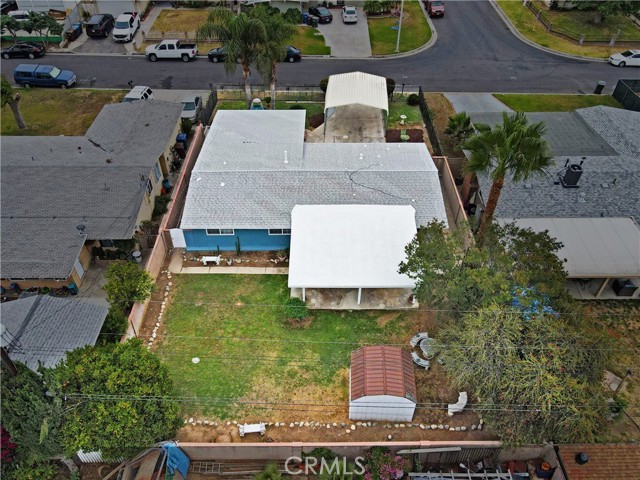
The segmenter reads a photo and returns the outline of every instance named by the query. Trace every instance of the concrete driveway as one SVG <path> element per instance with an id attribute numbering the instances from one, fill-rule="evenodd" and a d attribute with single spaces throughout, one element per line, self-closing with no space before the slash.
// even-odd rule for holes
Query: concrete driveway
<path id="1" fill-rule="evenodd" d="M 356 58 L 369 57 L 372 55 L 369 37 L 368 26 L 365 13 L 361 7 L 357 7 L 358 15 L 358 22 L 354 24 L 344 24 L 342 21 L 342 9 L 332 9 L 333 21 L 329 24 L 320 24 L 318 29 L 324 36 L 326 44 L 331 47 L 331 53 L 332 57 L 341 58 Z"/>
<path id="2" fill-rule="evenodd" d="M 513 110 L 501 102 L 491 94 L 487 93 L 445 93 L 445 97 L 449 100 L 456 112 L 478 113 L 495 112 L 513 112 Z"/>
<path id="3" fill-rule="evenodd" d="M 125 44 L 121 43 L 117 43 L 112 39 L 111 34 L 105 38 L 91 38 L 84 33 L 76 42 L 82 42 L 79 46 L 75 47 L 71 44 L 69 50 L 79 53 L 112 53 L 123 54 L 127 52 Z"/>

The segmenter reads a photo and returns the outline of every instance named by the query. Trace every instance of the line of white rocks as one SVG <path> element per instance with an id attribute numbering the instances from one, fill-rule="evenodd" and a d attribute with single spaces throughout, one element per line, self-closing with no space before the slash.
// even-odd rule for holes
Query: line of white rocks
<path id="1" fill-rule="evenodd" d="M 160 311 L 150 337 L 149 337 L 147 345 L 147 349 L 150 349 L 153 345 L 157 337 L 157 332 L 161 325 L 161 323 L 167 304 L 167 298 L 169 295 L 172 288 L 173 284 L 171 280 L 172 276 L 171 272 L 169 270 L 165 270 L 160 272 L 161 274 L 166 273 L 167 277 L 169 281 L 165 288 L 164 294 L 164 298 L 160 306 Z"/>
<path id="2" fill-rule="evenodd" d="M 344 422 L 323 423 L 319 422 L 308 422 L 298 421 L 289 423 L 281 422 L 274 422 L 264 423 L 269 427 L 287 427 L 291 429 L 296 428 L 322 428 L 326 429 L 339 428 L 346 429 L 345 432 L 350 433 L 358 428 L 373 427 L 377 427 L 380 425 L 384 429 L 418 428 L 422 430 L 446 430 L 454 432 L 464 432 L 468 430 L 483 430 L 484 420 L 480 419 L 478 424 L 473 424 L 469 426 L 452 426 L 448 424 L 419 424 L 409 423 L 379 424 L 379 422 L 358 422 L 349 425 Z M 195 419 L 192 417 L 184 420 L 184 425 L 200 425 L 217 427 L 218 426 L 238 426 L 238 421 L 214 421 Z"/>

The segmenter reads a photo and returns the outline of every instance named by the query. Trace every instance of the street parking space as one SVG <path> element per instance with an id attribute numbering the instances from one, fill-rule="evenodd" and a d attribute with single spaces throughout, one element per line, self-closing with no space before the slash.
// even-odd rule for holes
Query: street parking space
<path id="1" fill-rule="evenodd" d="M 367 21 L 366 16 L 362 8 L 357 7 L 358 21 L 354 24 L 344 24 L 342 20 L 341 9 L 332 9 L 333 20 L 332 23 L 319 25 L 318 29 L 323 34 L 326 44 L 331 47 L 331 56 L 339 58 L 356 58 L 369 57 L 372 55 Z"/>

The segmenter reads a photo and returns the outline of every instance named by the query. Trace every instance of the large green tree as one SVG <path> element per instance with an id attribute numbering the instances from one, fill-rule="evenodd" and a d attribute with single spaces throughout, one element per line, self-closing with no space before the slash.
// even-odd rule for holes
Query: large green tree
<path id="1" fill-rule="evenodd" d="M 44 13 L 36 12 L 29 12 L 29 19 L 23 22 L 24 26 L 23 29 L 29 32 L 36 32 L 40 37 L 48 39 L 49 35 L 60 35 L 62 32 L 64 27 L 53 18 Z"/>
<path id="2" fill-rule="evenodd" d="M 606 411 L 601 382 L 608 353 L 608 338 L 590 325 L 582 316 L 537 315 L 533 317 L 524 316 L 520 311 L 499 306 L 489 306 L 454 321 L 439 331 L 438 341 L 447 346 L 440 351 L 445 361 L 445 367 L 456 387 L 470 392 L 470 406 L 481 414 L 493 432 L 509 443 L 576 442 L 593 442 L 603 427 Z"/>
<path id="3" fill-rule="evenodd" d="M 259 47 L 256 59 L 256 66 L 260 74 L 270 84 L 271 100 L 271 108 L 275 109 L 277 71 L 277 65 L 285 59 L 286 55 L 286 48 L 290 39 L 295 34 L 295 26 L 288 22 L 278 11 L 274 12 L 267 6 L 260 5 L 251 10 L 250 16 L 261 21 L 265 27 L 266 39 Z"/>
<path id="4" fill-rule="evenodd" d="M 1 77 L 1 106 L 9 105 L 19 129 L 23 129 L 27 128 L 19 107 L 19 102 L 21 99 L 21 94 L 16 92 L 3 74 Z"/>
<path id="5" fill-rule="evenodd" d="M 455 312 L 473 310 L 493 304 L 510 305 L 518 291 L 527 290 L 527 295 L 520 300 L 526 308 L 536 301 L 563 311 L 570 306 L 571 301 L 566 290 L 566 274 L 562 262 L 556 254 L 561 247 L 560 243 L 551 238 L 544 232 L 539 233 L 510 224 L 504 226 L 492 225 L 484 246 L 480 246 L 471 241 L 469 229 L 457 229 L 451 232 L 447 231 L 442 223 L 434 221 L 421 228 L 414 239 L 406 248 L 407 259 L 400 264 L 399 271 L 416 280 L 416 295 L 419 300 L 437 308 L 449 309 Z"/>
<path id="6" fill-rule="evenodd" d="M 11 439 L 17 446 L 11 465 L 3 466 L 3 472 L 11 478 L 21 469 L 26 471 L 36 464 L 47 461 L 62 452 L 61 424 L 63 411 L 59 386 L 50 369 L 41 369 L 39 373 L 34 372 L 20 362 L 16 362 L 18 374 L 13 376 L 2 366 L 1 388 L 2 396 L 2 425 L 9 432 Z"/>
<path id="7" fill-rule="evenodd" d="M 156 288 L 153 279 L 147 271 L 140 268 L 135 262 L 127 261 L 115 261 L 108 268 L 105 276 L 107 281 L 103 288 L 106 292 L 108 301 L 112 306 L 116 306 L 123 310 L 131 307 L 136 302 L 142 302 L 146 300 Z"/>
<path id="8" fill-rule="evenodd" d="M 131 456 L 159 441 L 171 438 L 182 423 L 178 403 L 173 399 L 174 389 L 166 367 L 160 362 L 159 358 L 144 347 L 138 338 L 126 342 L 93 347 L 89 346 L 68 353 L 65 361 L 55 369 L 69 404 L 63 427 L 64 448 L 70 455 L 80 449 L 101 451 L 104 457 L 114 459 Z"/>
<path id="9" fill-rule="evenodd" d="M 640 12 L 640 1 L 636 0 L 607 0 L 603 1 L 583 0 L 573 0 L 572 3 L 574 3 L 579 10 L 590 10 L 594 12 L 594 23 L 601 23 L 606 17 L 616 15 L 627 15 Z"/>
<path id="10" fill-rule="evenodd" d="M 465 167 L 465 173 L 486 174 L 492 178 L 492 184 L 478 233 L 478 239 L 482 244 L 486 233 L 493 220 L 495 211 L 505 180 L 516 182 L 524 181 L 534 174 L 543 172 L 552 162 L 547 141 L 543 137 L 547 130 L 543 122 L 529 124 L 526 116 L 522 111 L 511 115 L 504 112 L 502 124 L 494 127 L 480 123 L 475 125 L 477 133 L 466 140 L 462 147 L 470 151 L 470 157 Z"/>
<path id="11" fill-rule="evenodd" d="M 18 31 L 24 28 L 23 22 L 18 21 L 14 17 L 7 15 L 0 15 L 0 29 L 2 33 L 7 32 L 11 35 L 14 43 L 17 43 L 17 35 Z"/>
<path id="12" fill-rule="evenodd" d="M 216 7 L 210 9 L 206 20 L 196 31 L 197 39 L 201 41 L 206 39 L 215 38 L 221 41 L 226 51 L 225 68 L 227 74 L 235 73 L 237 63 L 241 65 L 247 104 L 248 109 L 252 101 L 250 84 L 251 66 L 257 59 L 261 46 L 268 40 L 266 30 L 263 22 L 244 13 L 235 14 L 227 8 Z"/>

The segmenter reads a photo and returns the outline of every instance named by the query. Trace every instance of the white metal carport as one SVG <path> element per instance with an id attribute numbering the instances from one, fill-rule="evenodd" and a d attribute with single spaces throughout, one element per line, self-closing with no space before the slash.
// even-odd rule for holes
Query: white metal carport
<path id="1" fill-rule="evenodd" d="M 417 231 L 415 220 L 415 211 L 412 206 L 382 205 L 297 205 L 292 209 L 291 236 L 288 284 L 290 289 L 301 288 L 304 301 L 307 288 L 358 289 L 358 305 L 361 300 L 363 288 L 382 289 L 413 289 L 416 283 L 406 275 L 398 273 L 399 264 L 406 258 L 405 247 L 414 237 Z"/>
<path id="2" fill-rule="evenodd" d="M 325 100 L 325 112 L 330 109 L 346 105 L 359 104 L 383 110 L 388 113 L 389 109 L 386 85 L 386 79 L 380 76 L 359 72 L 352 72 L 329 76 Z"/>

